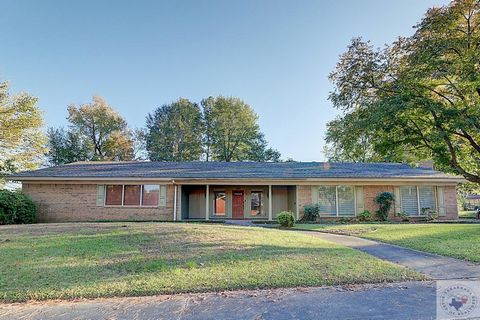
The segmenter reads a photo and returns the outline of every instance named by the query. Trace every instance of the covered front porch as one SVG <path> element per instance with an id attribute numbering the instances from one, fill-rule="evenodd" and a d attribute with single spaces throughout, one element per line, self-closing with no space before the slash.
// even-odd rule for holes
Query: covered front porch
<path id="1" fill-rule="evenodd" d="M 176 194 L 178 195 L 178 211 L 175 215 L 178 220 L 224 220 L 228 219 L 237 220 L 266 220 L 270 221 L 274 220 L 279 213 L 283 211 L 292 211 L 298 218 L 297 203 L 297 190 L 296 185 L 207 185 L 178 185 Z"/>

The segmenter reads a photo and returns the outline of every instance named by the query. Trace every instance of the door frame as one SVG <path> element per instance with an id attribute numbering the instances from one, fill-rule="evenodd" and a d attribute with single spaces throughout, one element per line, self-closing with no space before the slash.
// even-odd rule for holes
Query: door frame
<path id="1" fill-rule="evenodd" d="M 232 219 L 236 220 L 239 219 L 245 219 L 245 190 L 232 190 Z M 240 217 L 240 212 L 236 213 L 239 215 L 237 218 L 235 215 L 235 197 L 239 197 L 241 192 L 241 200 L 242 198 L 241 205 L 241 209 L 242 207 L 241 213 L 241 217 Z"/>

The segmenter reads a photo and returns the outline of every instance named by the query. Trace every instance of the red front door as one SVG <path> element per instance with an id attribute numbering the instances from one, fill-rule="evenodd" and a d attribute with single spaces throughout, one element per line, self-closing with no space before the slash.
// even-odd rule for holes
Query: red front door
<path id="1" fill-rule="evenodd" d="M 233 191 L 232 204 L 232 218 L 235 219 L 243 219 L 244 217 L 244 192 L 242 191 Z"/>

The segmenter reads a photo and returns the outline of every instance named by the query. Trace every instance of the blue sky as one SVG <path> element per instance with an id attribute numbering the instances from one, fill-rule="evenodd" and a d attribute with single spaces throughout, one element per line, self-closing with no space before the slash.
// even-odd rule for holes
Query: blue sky
<path id="1" fill-rule="evenodd" d="M 182 97 L 198 102 L 204 97 L 220 95 L 240 97 L 252 106 L 260 117 L 260 125 L 271 145 L 282 153 L 283 158 L 291 157 L 301 161 L 323 161 L 322 147 L 326 123 L 339 114 L 327 99 L 332 87 L 327 78 L 352 37 L 361 36 L 379 46 L 392 41 L 400 35 L 409 35 L 428 7 L 446 4 L 449 0 L 345 0 L 341 1 L 279 0 L 103 1 L 0 0 L 0 80 L 9 80 L 14 92 L 25 91 L 38 97 L 40 107 L 45 111 L 46 126 L 66 125 L 66 105 L 89 102 L 94 94 L 101 95 L 123 115 L 132 127 L 144 127 L 145 115 L 156 107 Z"/>

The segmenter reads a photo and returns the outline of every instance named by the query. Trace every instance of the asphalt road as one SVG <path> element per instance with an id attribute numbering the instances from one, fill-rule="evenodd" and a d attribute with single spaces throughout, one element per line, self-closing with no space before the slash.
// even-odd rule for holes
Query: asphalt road
<path id="1" fill-rule="evenodd" d="M 376 285 L 359 285 L 344 287 L 330 287 L 260 290 L 166 296 L 157 296 L 134 298 L 120 298 L 56 302 L 37 302 L 24 304 L 0 305 L 0 319 L 107 319 L 210 319 L 273 319 L 277 320 L 288 319 L 400 319 L 435 319 L 435 282 L 407 282 L 403 283 Z"/>

